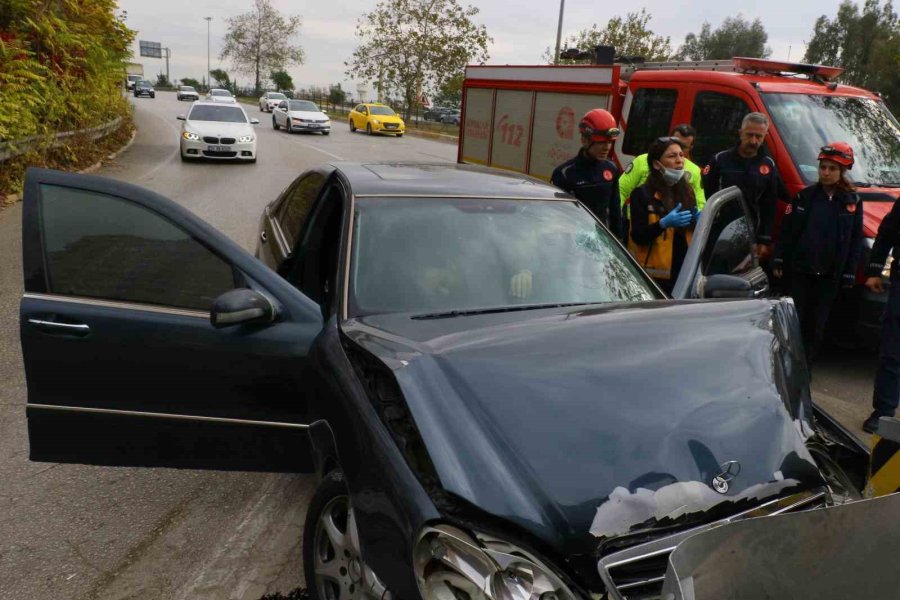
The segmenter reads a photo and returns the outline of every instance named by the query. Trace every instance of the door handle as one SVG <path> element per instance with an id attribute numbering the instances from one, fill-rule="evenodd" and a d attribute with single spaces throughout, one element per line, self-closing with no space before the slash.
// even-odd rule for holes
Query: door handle
<path id="1" fill-rule="evenodd" d="M 33 318 L 29 318 L 28 322 L 38 328 L 51 333 L 59 333 L 80 336 L 84 336 L 90 333 L 90 328 L 87 324 L 79 323 L 64 323 Z"/>
<path id="2" fill-rule="evenodd" d="M 267 235 L 265 231 L 262 231 L 260 234 L 260 238 L 263 243 L 266 243 L 267 241 Z"/>

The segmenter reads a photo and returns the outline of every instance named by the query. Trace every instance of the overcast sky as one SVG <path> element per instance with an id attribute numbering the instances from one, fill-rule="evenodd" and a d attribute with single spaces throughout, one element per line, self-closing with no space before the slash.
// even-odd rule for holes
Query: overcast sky
<path id="1" fill-rule="evenodd" d="M 823 14 L 834 17 L 841 0 L 760 0 L 756 2 L 650 0 L 640 3 L 566 0 L 563 27 L 563 37 L 596 23 L 602 27 L 610 17 L 646 8 L 652 16 L 649 26 L 657 34 L 671 37 L 673 49 L 679 46 L 688 32 L 698 32 L 704 21 L 709 21 L 715 29 L 725 17 L 742 13 L 747 20 L 761 19 L 769 36 L 768 44 L 773 50 L 772 58 L 800 60 L 816 18 Z M 155 41 L 171 49 L 170 77 L 174 80 L 189 76 L 200 80 L 206 71 L 207 16 L 212 17 L 210 32 L 211 66 L 224 68 L 243 85 L 252 85 L 252 74 L 236 74 L 229 63 L 218 60 L 227 26 L 226 18 L 250 11 L 252 0 L 119 0 L 120 7 L 127 12 L 127 25 L 138 32 L 134 45 L 135 61 L 143 63 L 145 75 L 151 78 L 165 69 L 165 60 L 138 57 L 138 40 Z M 296 87 L 323 86 L 338 82 L 355 96 L 358 82 L 346 78 L 344 64 L 357 44 L 355 27 L 358 16 L 375 8 L 378 0 L 271 0 L 283 14 L 300 14 L 303 22 L 298 40 L 306 54 L 305 64 L 289 68 Z M 540 64 L 543 51 L 555 43 L 559 6 L 558 0 L 461 0 L 481 9 L 475 20 L 486 26 L 494 41 L 489 50 L 491 64 Z M 627 8 L 611 9 L 613 3 Z"/>

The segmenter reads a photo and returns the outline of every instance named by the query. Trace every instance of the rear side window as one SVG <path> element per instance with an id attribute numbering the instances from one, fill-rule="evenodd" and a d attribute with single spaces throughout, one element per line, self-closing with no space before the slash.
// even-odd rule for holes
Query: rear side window
<path id="1" fill-rule="evenodd" d="M 742 120 L 751 110 L 741 98 L 732 95 L 715 92 L 701 92 L 696 95 L 692 115 L 692 124 L 698 132 L 692 151 L 692 160 L 699 165 L 706 165 L 716 153 L 737 145 Z"/>
<path id="2" fill-rule="evenodd" d="M 635 92 L 628 117 L 627 128 L 623 144 L 623 153 L 634 156 L 646 153 L 650 145 L 656 138 L 669 135 L 677 99 L 677 91 L 673 89 L 642 88 Z"/>
<path id="3" fill-rule="evenodd" d="M 311 173 L 302 177 L 288 192 L 286 197 L 278 211 L 277 220 L 292 249 L 298 240 L 304 224 L 317 196 L 325 181 L 325 176 L 320 173 Z"/>
<path id="4" fill-rule="evenodd" d="M 94 192 L 44 185 L 41 189 L 41 215 L 50 293 L 55 294 L 159 305 L 177 308 L 209 310 L 215 297 L 234 288 L 234 275 L 230 265 L 190 235 L 163 217 L 130 201 Z"/>

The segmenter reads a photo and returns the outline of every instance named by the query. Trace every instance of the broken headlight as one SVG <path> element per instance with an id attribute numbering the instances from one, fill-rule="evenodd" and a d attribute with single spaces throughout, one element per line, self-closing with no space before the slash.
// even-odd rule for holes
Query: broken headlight
<path id="1" fill-rule="evenodd" d="M 420 536 L 413 555 L 416 580 L 423 600 L 577 600 L 575 596 L 564 582 L 549 568 L 532 555 L 512 544 L 486 535 L 477 535 L 477 539 L 457 528 L 445 525 L 437 525 L 425 529 Z"/>

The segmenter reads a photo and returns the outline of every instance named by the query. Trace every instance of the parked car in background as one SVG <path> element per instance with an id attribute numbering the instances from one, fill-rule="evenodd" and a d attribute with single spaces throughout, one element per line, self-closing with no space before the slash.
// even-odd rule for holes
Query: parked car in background
<path id="1" fill-rule="evenodd" d="M 209 91 L 206 96 L 206 101 L 228 103 L 236 103 L 237 101 L 229 90 L 224 89 L 214 88 Z"/>
<path id="2" fill-rule="evenodd" d="M 134 97 L 139 97 L 145 95 L 155 99 L 155 90 L 153 86 L 150 81 L 142 80 L 134 84 Z"/>
<path id="3" fill-rule="evenodd" d="M 182 161 L 203 158 L 222 160 L 234 160 L 255 163 L 257 159 L 257 143 L 256 134 L 252 126 L 260 122 L 257 118 L 250 119 L 241 105 L 227 105 L 220 102 L 199 101 L 192 104 L 188 115 L 178 115 L 178 119 L 184 121 L 180 137 L 180 153 Z"/>
<path id="4" fill-rule="evenodd" d="M 349 125 L 352 133 L 359 129 L 364 129 L 370 135 L 377 133 L 389 133 L 401 138 L 405 130 L 405 124 L 402 118 L 389 107 L 380 103 L 366 103 L 358 105 L 352 109 L 349 115 Z"/>
<path id="5" fill-rule="evenodd" d="M 443 114 L 440 119 L 440 122 L 448 124 L 460 125 L 461 111 L 459 110 L 452 110 Z"/>
<path id="6" fill-rule="evenodd" d="M 274 110 L 272 116 L 272 127 L 277 130 L 283 127 L 289 134 L 297 131 L 318 132 L 329 136 L 331 129 L 331 122 L 329 117 L 319 109 L 315 103 L 305 100 L 284 99 L 280 102 Z"/>
<path id="7" fill-rule="evenodd" d="M 138 74 L 128 74 L 126 77 L 126 88 L 129 90 L 133 90 L 136 83 L 137 83 L 143 80 L 142 75 Z"/>
<path id="8" fill-rule="evenodd" d="M 177 94 L 177 98 L 179 101 L 184 100 L 199 100 L 199 93 L 191 86 L 183 86 L 178 87 Z"/>
<path id="9" fill-rule="evenodd" d="M 284 93 L 277 92 L 267 92 L 259 98 L 259 110 L 262 112 L 272 112 L 279 104 L 281 102 L 287 99 Z"/>
<path id="10" fill-rule="evenodd" d="M 427 121 L 431 121 L 440 122 L 441 118 L 444 114 L 453 110 L 452 108 L 446 107 L 432 107 L 425 111 L 423 115 L 423 119 Z"/>
<path id="11" fill-rule="evenodd" d="M 607 229 L 577 200 L 526 174 L 446 163 L 356 164 L 337 162 L 302 172 L 260 215 L 256 257 L 174 201 L 118 180 L 39 169 L 27 171 L 22 222 L 24 293 L 20 306 L 20 336 L 27 380 L 27 418 L 31 461 L 274 471 L 316 470 L 321 479 L 307 510 L 302 555 L 311 600 L 415 599 L 430 600 L 659 599 L 670 551 L 684 536 L 752 517 L 765 518 L 859 500 L 868 465 L 868 450 L 812 403 L 797 311 L 790 299 L 754 299 L 766 277 L 753 261 L 752 221 L 737 187 L 713 195 L 700 215 L 672 297 L 668 298 Z M 196 102 L 191 108 L 237 114 L 241 107 Z"/>

